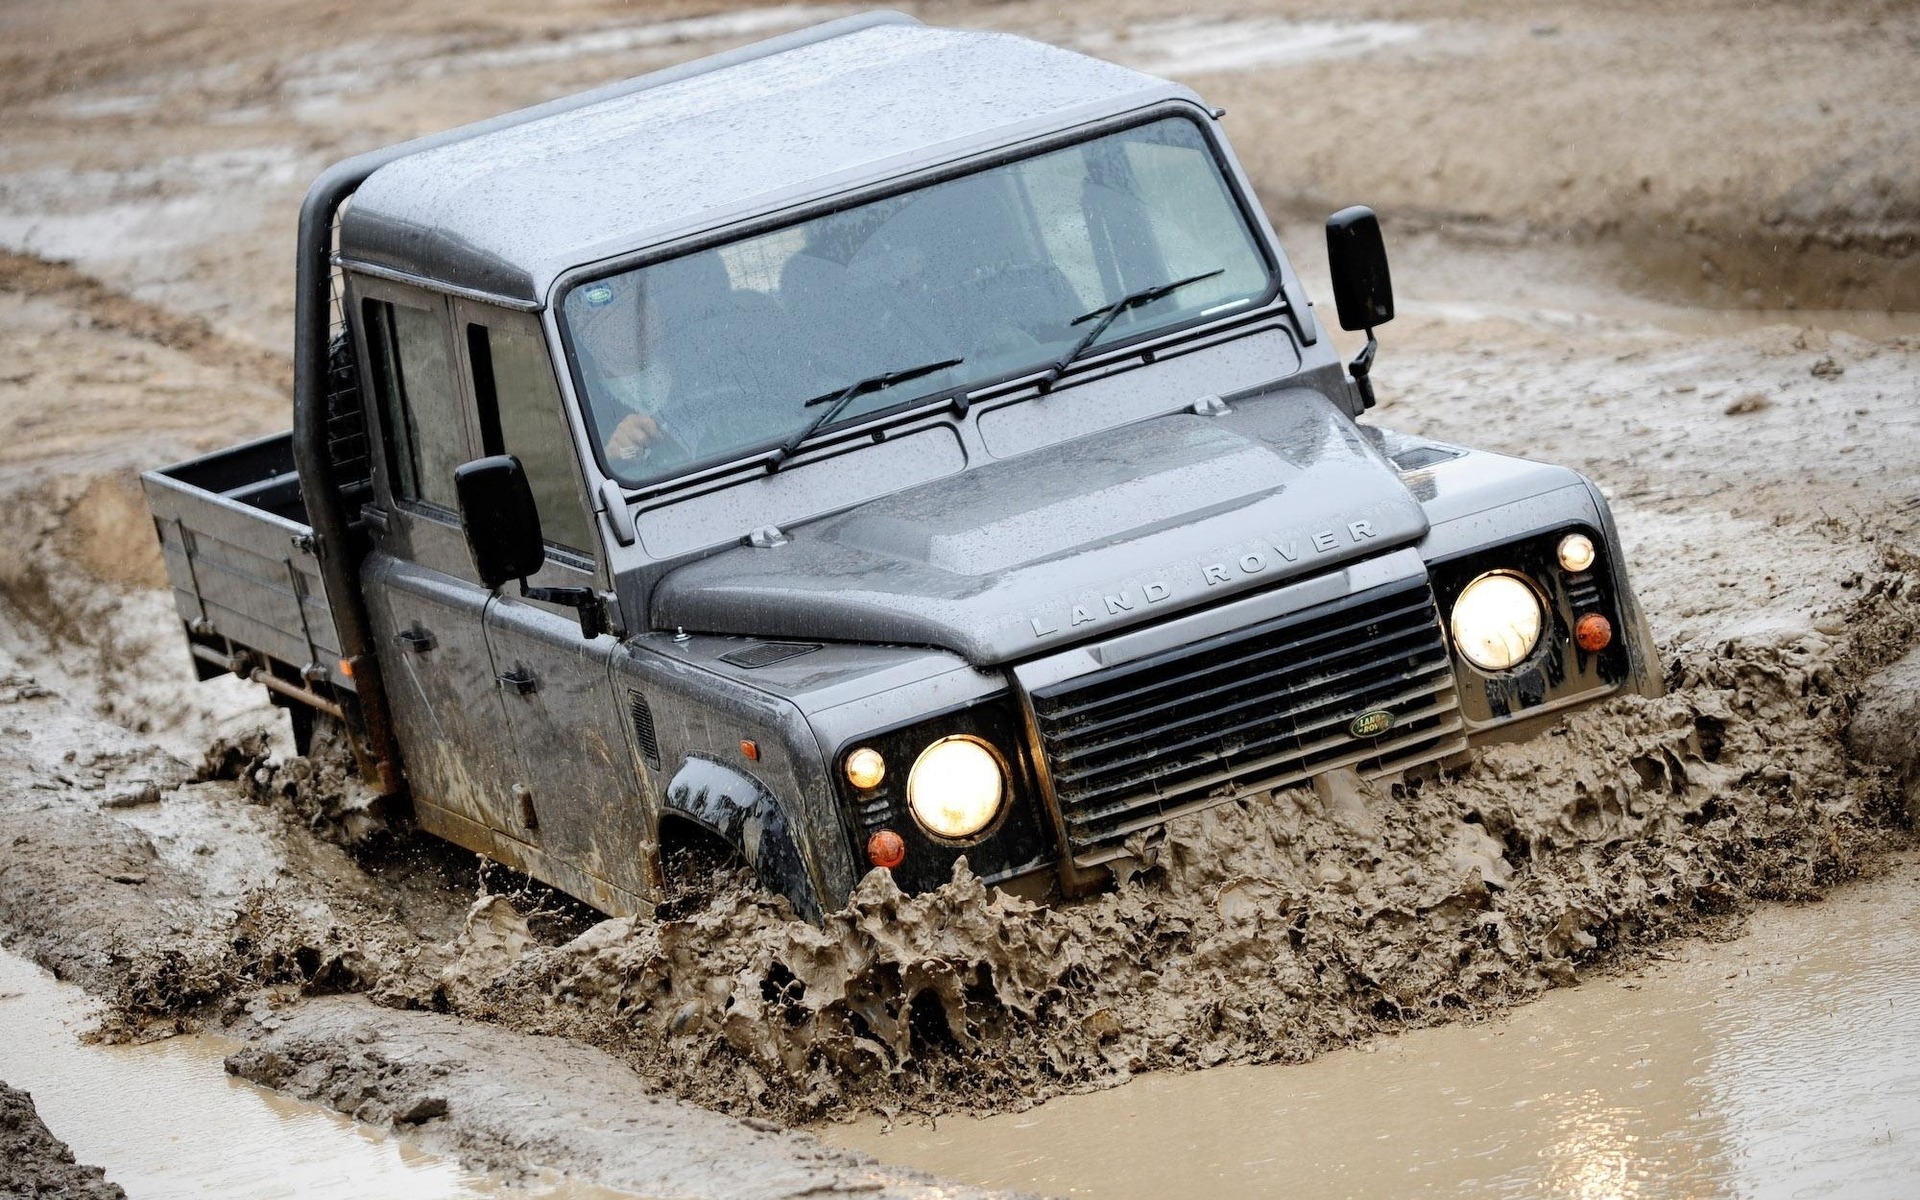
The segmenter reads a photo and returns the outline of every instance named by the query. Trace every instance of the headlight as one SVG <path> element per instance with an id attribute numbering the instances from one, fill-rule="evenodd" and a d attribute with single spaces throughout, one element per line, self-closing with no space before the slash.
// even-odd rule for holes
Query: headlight
<path id="1" fill-rule="evenodd" d="M 886 762 L 880 752 L 870 747 L 860 747 L 849 754 L 845 760 L 844 769 L 847 779 L 855 788 L 865 791 L 878 787 L 886 776 Z"/>
<path id="2" fill-rule="evenodd" d="M 937 837 L 958 840 L 971 837 L 992 824 L 1002 808 L 1007 790 L 1006 772 L 999 755 L 979 739 L 963 735 L 943 738 L 930 745 L 920 754 L 909 774 L 906 789 L 909 808 L 922 827 Z"/>
<path id="3" fill-rule="evenodd" d="M 1584 572 L 1591 568 L 1596 558 L 1596 549 L 1591 539 L 1580 533 L 1571 533 L 1562 538 L 1557 547 L 1557 557 L 1562 567 L 1569 572 Z"/>
<path id="4" fill-rule="evenodd" d="M 1535 647 L 1542 631 L 1543 613 L 1540 601 L 1534 589 L 1513 573 L 1495 572 L 1480 576 L 1464 588 L 1452 608 L 1451 625 L 1454 644 L 1461 654 L 1476 666 L 1489 671 L 1504 671 L 1527 657 Z"/>

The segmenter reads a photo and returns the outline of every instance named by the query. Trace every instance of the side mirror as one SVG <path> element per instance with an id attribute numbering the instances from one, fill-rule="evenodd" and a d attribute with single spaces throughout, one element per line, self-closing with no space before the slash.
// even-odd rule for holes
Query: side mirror
<path id="1" fill-rule="evenodd" d="M 577 609 L 582 637 L 593 639 L 607 630 L 606 612 L 599 596 L 588 587 L 529 587 L 525 580 L 541 571 L 547 559 L 536 503 L 520 460 L 510 455 L 495 455 L 457 466 L 454 474 L 461 525 L 477 575 L 490 591 L 517 579 L 521 597 Z"/>
<path id="2" fill-rule="evenodd" d="M 493 590 L 512 580 L 522 580 L 541 571 L 546 555 L 537 509 L 526 475 L 518 459 L 508 454 L 474 460 L 457 467 L 454 474 L 461 524 L 477 575 L 484 586 Z"/>
<path id="3" fill-rule="evenodd" d="M 1377 215 L 1367 206 L 1352 206 L 1329 216 L 1326 227 L 1329 265 L 1340 325 L 1346 331 L 1370 330 L 1391 320 L 1394 315 L 1392 287 L 1386 254 Z"/>

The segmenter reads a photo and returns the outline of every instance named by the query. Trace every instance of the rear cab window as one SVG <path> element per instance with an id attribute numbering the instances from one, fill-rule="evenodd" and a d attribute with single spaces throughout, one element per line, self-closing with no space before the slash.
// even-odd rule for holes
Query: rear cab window
<path id="1" fill-rule="evenodd" d="M 380 405 L 389 477 L 395 498 L 420 502 L 451 513 L 457 509 L 453 470 L 468 459 L 465 428 L 440 310 L 369 297 L 362 306 L 371 369 Z"/>

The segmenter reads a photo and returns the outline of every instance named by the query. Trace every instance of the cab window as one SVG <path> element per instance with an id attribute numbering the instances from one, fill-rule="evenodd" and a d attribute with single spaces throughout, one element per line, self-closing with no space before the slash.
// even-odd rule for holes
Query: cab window
<path id="1" fill-rule="evenodd" d="M 514 454 L 525 469 L 547 543 L 582 554 L 593 544 L 571 434 L 565 421 L 555 377 L 539 327 L 532 318 L 504 312 L 488 315 L 486 322 L 470 321 L 465 327 L 483 454 Z"/>
<path id="2" fill-rule="evenodd" d="M 442 310 L 368 298 L 363 305 L 366 335 L 383 420 L 391 486 L 397 497 L 424 502 L 451 511 L 457 508 L 453 470 L 467 459 L 463 422 L 445 335 Z"/>

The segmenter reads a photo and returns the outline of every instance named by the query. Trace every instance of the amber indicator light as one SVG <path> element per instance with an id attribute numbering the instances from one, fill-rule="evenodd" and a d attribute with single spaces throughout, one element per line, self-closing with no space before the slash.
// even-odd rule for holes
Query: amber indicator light
<path id="1" fill-rule="evenodd" d="M 740 751 L 745 758 L 754 761 L 758 761 L 760 754 L 756 741 L 744 739 L 739 742 Z"/>
<path id="2" fill-rule="evenodd" d="M 1597 613 L 1589 613 L 1579 618 L 1575 626 L 1575 639 L 1580 648 L 1589 652 L 1598 652 L 1604 649 L 1610 644 L 1612 637 L 1611 625 L 1606 617 Z"/>
<path id="3" fill-rule="evenodd" d="M 903 839 L 895 832 L 889 829 L 883 829 L 874 833 L 868 840 L 867 849 L 869 860 L 874 866 L 890 870 L 900 865 L 904 860 L 906 851 Z"/>

